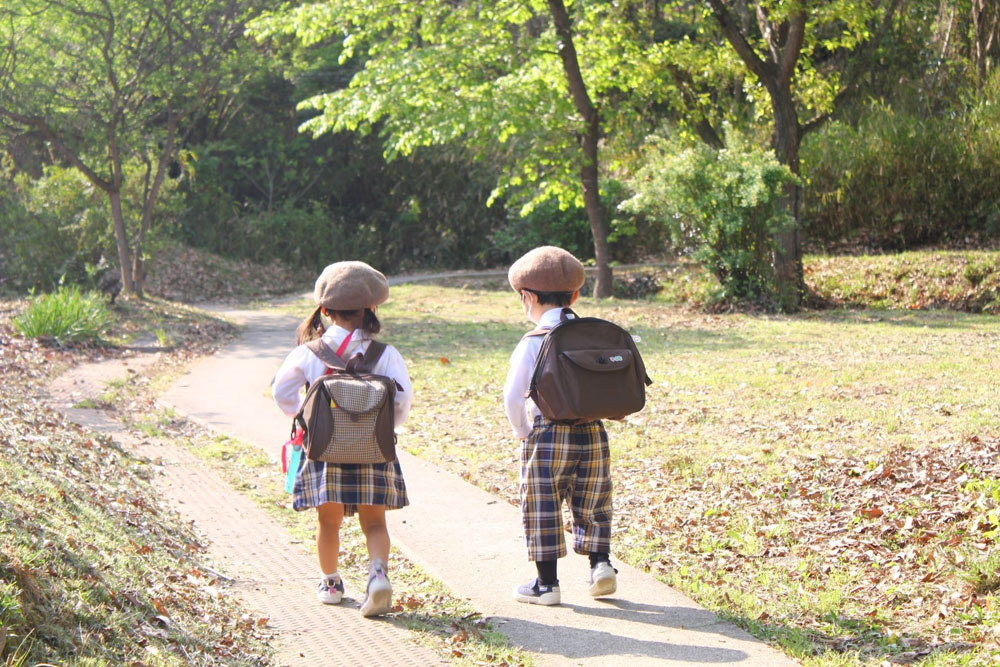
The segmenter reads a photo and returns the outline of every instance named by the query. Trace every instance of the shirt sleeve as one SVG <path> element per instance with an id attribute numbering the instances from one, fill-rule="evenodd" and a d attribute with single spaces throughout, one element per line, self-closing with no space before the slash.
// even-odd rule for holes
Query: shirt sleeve
<path id="1" fill-rule="evenodd" d="M 531 376 L 540 343 L 532 337 L 522 339 L 515 348 L 510 359 L 510 365 L 503 391 L 506 415 L 512 427 L 515 437 L 521 439 L 525 438 L 530 434 L 532 427 L 528 412 L 528 401 L 526 394 L 529 388 Z"/>
<path id="2" fill-rule="evenodd" d="M 300 391 L 308 380 L 310 383 L 325 372 L 325 365 L 305 345 L 300 345 L 291 351 L 277 371 L 272 382 L 272 395 L 277 406 L 288 416 L 294 417 L 301 406 L 302 398 Z"/>
<path id="3" fill-rule="evenodd" d="M 396 392 L 394 404 L 394 422 L 397 427 L 405 422 L 411 407 L 413 398 L 413 390 L 406 365 L 400 353 L 392 345 L 387 345 L 374 370 L 378 374 L 393 378 L 399 385 Z"/>

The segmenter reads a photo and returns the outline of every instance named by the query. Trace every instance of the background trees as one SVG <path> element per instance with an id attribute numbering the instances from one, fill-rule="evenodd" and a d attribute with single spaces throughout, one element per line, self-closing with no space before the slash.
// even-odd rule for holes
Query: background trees
<path id="1" fill-rule="evenodd" d="M 194 128 L 194 120 L 210 115 L 209 101 L 234 85 L 244 75 L 235 59 L 247 3 L 236 0 L 208 3 L 197 0 L 175 0 L 171 2 L 119 0 L 13 0 L 0 8 L 0 42 L 4 51 L 0 63 L 0 116 L 8 132 L 32 138 L 51 153 L 48 159 L 71 165 L 107 197 L 125 292 L 141 292 L 145 242 L 168 169 L 178 158 L 178 151 Z M 123 190 L 127 178 L 141 181 L 141 191 L 132 211 L 123 210 Z"/>
<path id="2" fill-rule="evenodd" d="M 687 252 L 718 244 L 705 220 L 726 221 L 728 244 L 755 239 L 725 261 L 759 263 L 751 271 L 725 269 L 725 276 L 755 276 L 723 293 L 791 309 L 802 299 L 802 248 L 851 244 L 890 249 L 990 235 L 1000 224 L 1000 201 L 991 184 L 997 172 L 998 21 L 994 3 L 966 0 L 737 1 L 675 2 L 573 0 L 403 3 L 326 0 L 263 15 L 252 22 L 252 41 L 241 30 L 255 7 L 232 0 L 195 4 L 90 0 L 18 0 L 4 5 L 0 57 L 0 129 L 9 159 L 0 184 L 0 280 L 13 287 L 49 286 L 63 276 L 80 281 L 103 254 L 140 288 L 151 241 L 171 237 L 218 252 L 261 260 L 280 259 L 311 271 L 333 260 L 356 256 L 395 272 L 421 269 L 501 266 L 539 242 L 563 244 L 600 267 L 595 294 L 608 294 L 612 262 Z M 678 192 L 692 163 L 735 166 L 747 185 L 778 174 L 760 154 L 768 149 L 797 178 L 784 179 L 779 211 L 761 218 L 760 203 L 721 210 L 730 194 L 691 193 L 682 210 L 663 193 Z M 767 235 L 753 226 L 766 218 Z"/>

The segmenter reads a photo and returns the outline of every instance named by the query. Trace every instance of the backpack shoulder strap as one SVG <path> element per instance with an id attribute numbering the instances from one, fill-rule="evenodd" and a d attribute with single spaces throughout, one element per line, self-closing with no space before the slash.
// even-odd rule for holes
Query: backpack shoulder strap
<path id="1" fill-rule="evenodd" d="M 526 333 L 522 336 L 522 340 L 524 338 L 540 336 L 544 336 L 549 333 L 550 329 L 546 328 L 537 328 L 533 330 Z"/>
<path id="2" fill-rule="evenodd" d="M 386 348 L 386 344 L 375 340 L 371 340 L 363 356 L 356 363 L 355 360 L 361 355 L 357 355 L 351 359 L 351 371 L 360 372 L 371 373 Z"/>
<path id="3" fill-rule="evenodd" d="M 328 368 L 344 369 L 346 366 L 345 362 L 341 359 L 331 347 L 325 343 L 322 338 L 317 338 L 305 343 L 306 347 L 325 364 Z"/>

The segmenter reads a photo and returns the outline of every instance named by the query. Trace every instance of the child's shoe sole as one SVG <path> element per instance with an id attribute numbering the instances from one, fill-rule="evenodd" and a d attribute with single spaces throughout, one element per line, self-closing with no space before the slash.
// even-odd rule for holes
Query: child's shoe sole
<path id="1" fill-rule="evenodd" d="M 392 593 L 391 588 L 378 588 L 371 591 L 363 602 L 361 608 L 361 612 L 362 616 L 367 617 L 377 616 L 385 614 L 391 611 L 392 605 L 391 601 Z"/>
<path id="2" fill-rule="evenodd" d="M 561 594 L 558 589 L 553 591 L 539 594 L 532 593 L 530 594 L 522 593 L 519 589 L 515 589 L 513 596 L 516 601 L 524 603 L 548 606 L 557 605 L 561 603 Z"/>
<path id="3" fill-rule="evenodd" d="M 588 591 L 591 597 L 599 597 L 616 593 L 617 585 L 616 579 L 617 571 L 611 566 L 610 562 L 599 562 L 591 569 L 591 584 Z"/>
<path id="4" fill-rule="evenodd" d="M 612 578 L 599 579 L 590 585 L 588 591 L 591 597 L 599 597 L 609 595 L 615 593 L 617 589 L 616 580 L 613 576 Z"/>

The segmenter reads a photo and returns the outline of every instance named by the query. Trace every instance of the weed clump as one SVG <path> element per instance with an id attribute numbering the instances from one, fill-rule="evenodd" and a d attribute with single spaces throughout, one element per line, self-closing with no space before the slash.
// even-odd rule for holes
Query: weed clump
<path id="1" fill-rule="evenodd" d="M 31 338 L 51 338 L 59 344 L 84 341 L 98 341 L 113 321 L 113 316 L 107 305 L 106 297 L 96 292 L 85 292 L 76 286 L 66 287 L 61 285 L 56 292 L 33 297 L 25 311 L 12 322 L 15 330 L 23 336 Z"/>

